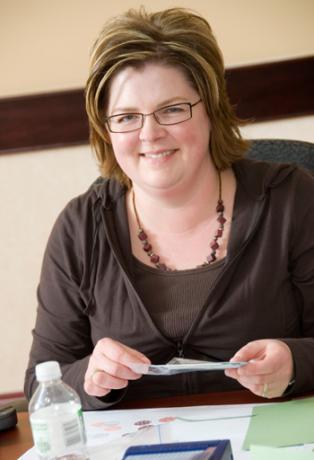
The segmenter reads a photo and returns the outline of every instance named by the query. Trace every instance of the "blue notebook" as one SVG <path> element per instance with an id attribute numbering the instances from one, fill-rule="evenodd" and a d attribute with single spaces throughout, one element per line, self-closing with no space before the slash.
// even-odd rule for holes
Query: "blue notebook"
<path id="1" fill-rule="evenodd" d="M 188 442 L 171 443 L 150 445 L 143 445 L 133 446 L 127 449 L 122 460 L 233 460 L 231 445 L 229 440 L 214 440 L 212 441 Z"/>

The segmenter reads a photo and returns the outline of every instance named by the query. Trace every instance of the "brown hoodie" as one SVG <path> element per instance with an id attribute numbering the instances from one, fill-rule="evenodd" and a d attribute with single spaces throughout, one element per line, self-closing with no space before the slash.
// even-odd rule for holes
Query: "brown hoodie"
<path id="1" fill-rule="evenodd" d="M 29 399 L 36 387 L 34 368 L 37 363 L 48 360 L 57 360 L 61 364 L 64 381 L 76 389 L 80 396 L 85 410 L 106 408 L 121 399 L 140 399 L 182 394 L 240 389 L 240 385 L 220 372 L 193 373 L 166 377 L 145 376 L 129 384 L 126 390 L 112 391 L 107 398 L 91 397 L 84 392 L 83 381 L 89 358 L 97 341 L 104 337 L 110 337 L 140 351 L 149 357 L 153 363 L 164 363 L 182 351 L 185 357 L 199 359 L 225 361 L 230 359 L 235 352 L 249 341 L 266 338 L 282 338 L 291 348 L 294 360 L 296 381 L 292 389 L 293 393 L 314 390 L 314 177 L 294 166 L 242 160 L 233 165 L 237 181 L 233 220 L 225 264 L 214 284 L 203 307 L 180 343 L 176 343 L 164 337 L 155 326 L 135 288 L 134 271 L 125 206 L 125 190 L 114 180 L 99 180 L 87 192 L 71 201 L 59 216 L 50 236 L 44 258 L 38 293 L 38 309 L 29 364 L 25 380 L 25 393 Z"/>

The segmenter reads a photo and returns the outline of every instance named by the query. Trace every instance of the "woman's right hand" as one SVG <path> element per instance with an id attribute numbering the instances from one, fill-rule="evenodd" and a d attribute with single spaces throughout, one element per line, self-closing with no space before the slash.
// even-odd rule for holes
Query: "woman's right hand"
<path id="1" fill-rule="evenodd" d="M 133 372 L 128 366 L 128 364 L 136 363 L 137 364 L 150 364 L 150 360 L 145 355 L 114 340 L 109 338 L 103 338 L 97 342 L 89 361 L 84 381 L 84 389 L 88 395 L 100 397 L 107 395 L 113 389 L 120 389 L 124 388 L 128 385 L 128 381 L 138 379 L 143 375 Z"/>

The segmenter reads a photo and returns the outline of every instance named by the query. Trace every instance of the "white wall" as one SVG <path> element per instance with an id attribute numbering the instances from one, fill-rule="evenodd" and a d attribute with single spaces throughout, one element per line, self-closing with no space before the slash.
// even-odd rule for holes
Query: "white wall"
<path id="1" fill-rule="evenodd" d="M 1 255 L 0 270 L 1 313 L 0 332 L 1 375 L 0 386 L 0 393 L 7 392 L 21 391 L 23 384 L 23 377 L 31 342 L 31 330 L 34 324 L 36 311 L 36 291 L 44 248 L 52 226 L 59 212 L 71 198 L 85 191 L 98 174 L 88 146 L 14 155 L 0 156 L 0 194 L 1 198 L 0 215 L 0 251 Z"/>
<path id="2" fill-rule="evenodd" d="M 44 248 L 52 225 L 58 213 L 72 197 L 84 191 L 98 174 L 88 146 L 0 156 L 0 290 L 1 294 L 0 311 L 0 346 L 1 368 L 0 393 L 22 390 L 24 373 L 31 341 L 31 334 L 36 312 L 36 290 Z M 144 1 L 117 0 L 112 4 L 103 0 L 2 0 L 0 7 L 0 48 L 1 64 L 0 97 L 78 87 L 83 86 L 87 73 L 88 53 L 94 38 L 106 18 L 129 7 L 144 4 L 151 8 L 158 3 L 158 9 L 174 5 L 191 6 L 191 1 Z M 225 56 L 226 63 L 231 66 L 307 55 L 313 53 L 314 33 L 313 23 L 314 5 L 313 0 L 231 0 L 195 0 L 192 6 L 210 20 Z M 314 117 L 257 124 L 242 128 L 247 137 L 276 137 L 302 139 L 314 142 L 313 133 Z"/>
<path id="3" fill-rule="evenodd" d="M 250 124 L 242 128 L 241 131 L 243 136 L 250 139 L 257 138 L 293 139 L 306 141 L 314 143 L 314 116 L 309 116 L 307 117 L 303 117 L 272 121 Z"/>

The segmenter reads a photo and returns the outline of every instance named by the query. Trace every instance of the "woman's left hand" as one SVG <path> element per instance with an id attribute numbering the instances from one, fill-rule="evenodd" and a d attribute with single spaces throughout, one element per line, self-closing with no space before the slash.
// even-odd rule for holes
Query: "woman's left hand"
<path id="1" fill-rule="evenodd" d="M 280 397 L 286 389 L 293 376 L 293 360 L 291 350 L 285 342 L 275 339 L 265 339 L 250 342 L 239 350 L 229 361 L 248 361 L 248 364 L 237 369 L 227 369 L 224 375 L 236 379 L 242 385 L 255 394 L 261 396 L 268 398 Z"/>

